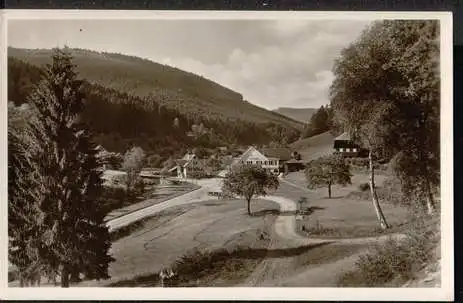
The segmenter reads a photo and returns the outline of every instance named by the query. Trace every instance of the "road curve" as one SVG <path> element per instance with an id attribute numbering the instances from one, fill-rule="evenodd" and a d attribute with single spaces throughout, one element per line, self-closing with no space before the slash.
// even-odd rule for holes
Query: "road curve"
<path id="1" fill-rule="evenodd" d="M 114 230 L 153 215 L 169 208 L 182 205 L 199 202 L 212 199 L 208 194 L 209 191 L 219 191 L 220 187 L 220 179 L 205 179 L 193 182 L 201 187 L 200 188 L 192 191 L 180 196 L 170 199 L 158 204 L 153 205 L 107 221 L 107 225 L 110 232 Z"/>

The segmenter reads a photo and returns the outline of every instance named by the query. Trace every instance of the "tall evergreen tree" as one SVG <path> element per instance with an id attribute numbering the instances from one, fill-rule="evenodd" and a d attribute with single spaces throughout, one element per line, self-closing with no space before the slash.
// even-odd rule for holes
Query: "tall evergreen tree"
<path id="1" fill-rule="evenodd" d="M 16 266 L 19 274 L 20 286 L 27 286 L 33 283 L 41 266 L 40 253 L 40 242 L 43 231 L 43 214 L 40 209 L 38 202 L 41 198 L 40 181 L 40 175 L 35 164 L 32 160 L 32 155 L 36 152 L 35 147 L 28 138 L 19 132 L 17 128 L 10 124 L 8 130 L 8 224 L 9 246 L 9 262 Z"/>
<path id="2" fill-rule="evenodd" d="M 69 287 L 71 273 L 75 280 L 82 274 L 91 279 L 108 278 L 108 266 L 112 259 L 107 253 L 111 245 L 108 229 L 104 221 L 105 214 L 98 200 L 102 189 L 95 148 L 88 132 L 79 120 L 84 104 L 84 96 L 81 89 L 82 83 L 77 77 L 70 53 L 66 50 L 56 49 L 53 58 L 53 63 L 47 66 L 44 78 L 29 98 L 29 102 L 36 113 L 29 123 L 33 140 L 40 146 L 40 151 L 32 158 L 39 167 L 43 187 L 42 196 L 39 202 L 40 208 L 44 216 L 44 236 L 40 256 L 42 262 L 51 270 L 59 272 L 62 287 Z"/>

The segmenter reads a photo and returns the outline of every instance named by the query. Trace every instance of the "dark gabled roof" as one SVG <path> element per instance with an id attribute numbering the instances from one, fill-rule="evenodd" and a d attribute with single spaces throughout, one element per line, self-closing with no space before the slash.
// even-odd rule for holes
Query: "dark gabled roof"
<path id="1" fill-rule="evenodd" d="M 283 148 L 263 148 L 259 150 L 262 154 L 269 158 L 276 158 L 280 160 L 286 161 L 291 159 L 292 157 L 292 153 L 290 149 L 281 147 Z"/>

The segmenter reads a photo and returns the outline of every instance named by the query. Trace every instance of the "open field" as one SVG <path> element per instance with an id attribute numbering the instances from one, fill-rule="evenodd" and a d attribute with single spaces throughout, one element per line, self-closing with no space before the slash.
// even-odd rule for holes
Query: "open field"
<path id="1" fill-rule="evenodd" d="M 302 172 L 298 172 L 290 174 L 284 179 L 291 183 L 280 182 L 282 183 L 276 194 L 284 196 L 296 201 L 301 197 L 306 197 L 307 201 L 302 207 L 309 215 L 298 216 L 296 223 L 298 231 L 309 236 L 342 238 L 349 237 L 364 237 L 377 235 L 383 232 L 378 228 L 379 226 L 371 200 L 363 200 L 347 197 L 351 192 L 357 191 L 359 185 L 368 181 L 368 174 L 354 174 L 352 180 L 352 184 L 344 187 L 338 185 L 332 186 L 332 198 L 328 199 L 327 188 L 321 188 L 313 190 L 306 190 L 307 182 Z M 408 217 L 408 212 L 405 208 L 380 201 L 384 213 L 388 222 L 392 227 L 386 233 L 397 232 L 405 228 Z M 376 179 L 377 185 L 381 186 L 382 182 L 386 179 L 386 175 L 378 175 Z"/>
<path id="2" fill-rule="evenodd" d="M 307 196 L 309 203 L 324 204 L 324 209 L 320 209 L 307 217 L 317 216 L 318 220 L 329 226 L 334 226 L 346 230 L 344 237 L 354 238 L 362 227 L 374 230 L 377 225 L 375 214 L 368 201 L 344 201 L 344 205 L 340 201 L 324 199 L 324 191 L 310 191 L 292 186 L 282 181 L 279 189 L 266 199 L 284 202 L 288 200 L 289 209 L 264 200 L 252 201 L 252 217 L 247 216 L 245 210 L 245 202 L 240 200 L 229 201 L 214 200 L 176 207 L 164 211 L 152 219 L 148 219 L 142 228 L 114 243 L 112 251 L 117 260 L 121 255 L 121 262 L 117 261 L 111 267 L 112 279 L 103 283 L 116 286 L 155 286 L 159 284 L 157 272 L 164 267 L 171 266 L 178 259 L 196 248 L 202 251 L 211 251 L 223 249 L 233 252 L 225 259 L 215 263 L 199 278 L 193 281 L 184 282 L 176 286 L 284 286 L 336 286 L 338 275 L 352 267 L 359 254 L 364 253 L 376 238 L 369 238 L 362 241 L 347 239 L 343 241 L 334 241 L 298 235 L 294 229 L 300 226 L 299 220 L 295 220 L 294 203 L 300 196 Z M 404 209 L 399 209 L 395 215 L 395 221 L 404 218 Z M 362 182 L 365 176 L 359 176 L 355 180 Z M 240 251 L 239 247 L 247 247 L 247 252 Z M 354 228 L 349 233 L 348 226 Z M 391 210 L 385 215 L 392 215 Z M 156 260 L 155 264 L 150 260 Z"/>
<path id="3" fill-rule="evenodd" d="M 158 185 L 154 186 L 152 190 L 147 191 L 143 196 L 147 196 L 147 199 L 144 199 L 132 204 L 116 209 L 112 211 L 106 216 L 105 221 L 108 221 L 138 210 L 157 204 L 182 195 L 197 189 L 199 189 L 199 185 L 183 182 L 178 185 Z"/>
<path id="4" fill-rule="evenodd" d="M 302 139 L 290 144 L 291 149 L 297 151 L 301 154 L 302 160 L 306 161 L 310 161 L 315 159 L 332 153 L 333 149 L 333 142 L 334 136 L 330 132 L 326 132 L 312 137 Z"/>
<path id="5" fill-rule="evenodd" d="M 311 191 L 304 188 L 300 172 L 288 176 L 288 180 L 299 181 L 298 186 L 281 179 L 279 189 L 266 198 L 253 201 L 251 207 L 254 216 L 248 216 L 245 209 L 245 202 L 241 200 L 204 200 L 208 190 L 218 190 L 220 179 L 199 180 L 197 184 L 203 187 L 197 194 L 193 193 L 173 199 L 181 202 L 166 202 L 148 207 L 133 229 L 128 225 L 121 225 L 117 228 L 130 227 L 115 238 L 110 252 L 117 260 L 110 265 L 109 273 L 112 279 L 104 281 L 84 281 L 73 286 L 124 286 L 128 287 L 145 286 L 160 286 L 158 273 L 161 269 L 174 266 L 182 257 L 189 256 L 191 264 L 183 264 L 184 279 L 175 286 L 335 286 L 338 276 L 352 267 L 359 254 L 364 253 L 377 238 L 355 239 L 362 228 L 375 231 L 377 223 L 374 211 L 368 201 L 350 200 L 338 197 L 350 191 L 344 187 L 333 190 L 334 199 L 326 199 L 324 190 Z M 311 224 L 314 220 L 325 226 L 343 230 L 342 239 L 328 235 L 307 235 L 299 232 L 301 224 Z M 302 196 L 307 197 L 308 203 L 305 207 L 311 208 L 314 212 L 301 219 L 296 213 L 295 202 Z M 398 223 L 404 216 L 402 209 L 385 209 L 386 215 Z M 357 187 L 356 183 L 364 181 L 365 176 L 356 176 L 351 189 Z M 191 273 L 191 266 L 201 268 L 196 270 L 197 275 Z M 378 234 L 370 233 L 362 236 Z"/>
<path id="6" fill-rule="evenodd" d="M 244 201 L 235 200 L 212 200 L 198 203 L 174 207 L 164 211 L 145 222 L 143 228 L 113 243 L 111 252 L 117 261 L 111 264 L 109 272 L 112 278 L 108 281 L 96 282 L 83 282 L 80 286 L 107 285 L 122 280 L 129 280 L 139 276 L 149 275 L 157 272 L 163 268 L 171 266 L 176 260 L 194 249 L 211 250 L 225 247 L 233 250 L 237 245 L 254 248 L 263 248 L 259 235 L 268 233 L 275 218 L 274 215 L 249 217 L 246 213 Z M 271 202 L 263 200 L 253 202 L 253 208 L 257 211 L 265 209 L 278 209 L 277 205 Z"/>

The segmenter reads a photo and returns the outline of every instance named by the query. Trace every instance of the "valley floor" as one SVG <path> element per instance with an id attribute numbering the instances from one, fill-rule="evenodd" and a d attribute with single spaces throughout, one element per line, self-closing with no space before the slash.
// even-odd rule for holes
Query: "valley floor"
<path id="1" fill-rule="evenodd" d="M 244 259 L 234 265 L 233 270 L 224 270 L 224 266 L 213 268 L 209 276 L 191 282 L 189 286 L 287 286 L 310 287 L 336 287 L 339 276 L 352 269 L 359 255 L 367 251 L 370 245 L 386 239 L 391 236 L 400 237 L 400 233 L 362 237 L 356 236 L 356 227 L 375 231 L 377 226 L 376 216 L 370 201 L 349 200 L 346 195 L 357 188 L 360 183 L 365 181 L 366 175 L 355 175 L 351 187 L 333 187 L 333 199 L 326 199 L 326 190 L 307 190 L 299 173 L 294 173 L 281 180 L 279 190 L 266 197 L 252 201 L 252 216 L 247 215 L 244 200 L 211 200 L 206 191 L 217 191 L 220 186 L 220 179 L 210 179 L 197 182 L 203 188 L 188 198 L 177 197 L 173 203 L 161 203 L 142 216 L 150 216 L 139 229 L 113 243 L 111 253 L 117 260 L 110 265 L 109 273 L 112 279 L 104 281 L 85 281 L 72 286 L 159 286 L 155 279 L 145 278 L 158 272 L 162 269 L 171 267 L 175 262 L 195 249 L 211 251 L 222 248 L 233 250 L 242 247 L 246 247 L 248 255 L 241 254 L 238 258 Z M 319 224 L 344 231 L 347 236 L 335 238 L 307 235 L 300 232 L 300 220 L 309 227 L 315 221 Z M 384 204 L 383 209 L 392 226 L 400 226 L 406 220 L 407 214 L 405 209 Z M 313 213 L 302 217 L 296 214 L 298 205 L 294 202 L 303 196 L 307 198 L 306 208 L 312 207 Z M 378 177 L 378 183 L 385 179 Z"/>

